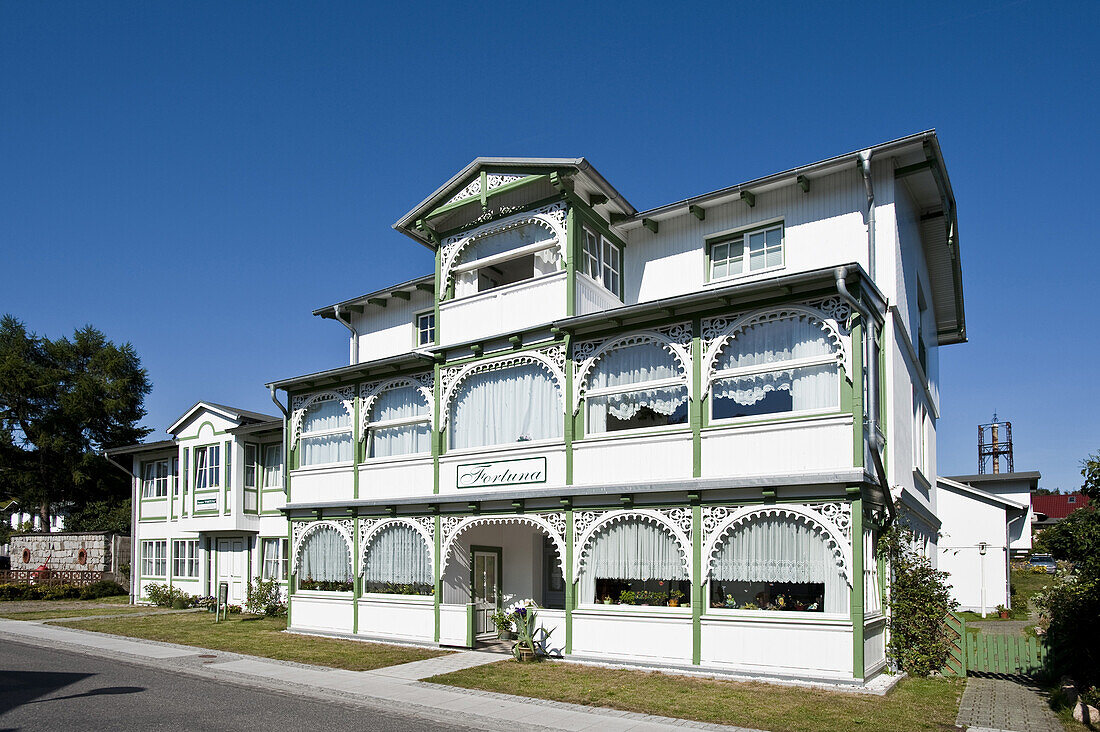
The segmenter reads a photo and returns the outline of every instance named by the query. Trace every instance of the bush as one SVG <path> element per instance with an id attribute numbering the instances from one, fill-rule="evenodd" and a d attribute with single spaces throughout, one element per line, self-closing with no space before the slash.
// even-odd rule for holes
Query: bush
<path id="1" fill-rule="evenodd" d="M 72 584 L 50 585 L 15 583 L 6 583 L 0 584 L 0 601 L 81 599 L 88 600 L 115 595 L 126 594 L 127 590 L 117 583 L 109 581 L 101 581 L 88 585 L 78 585 Z"/>
<path id="2" fill-rule="evenodd" d="M 160 583 L 149 583 L 145 589 L 146 597 L 150 603 L 162 607 L 169 607 L 177 609 L 184 609 L 197 606 L 199 598 L 184 592 L 178 588 Z"/>
<path id="3" fill-rule="evenodd" d="M 1081 689 L 1100 685 L 1100 625 L 1096 619 L 1100 617 L 1100 557 L 1084 563 L 1074 572 L 1058 576 L 1050 586 L 1033 596 L 1032 602 L 1040 612 L 1040 627 L 1043 631 L 1049 651 L 1048 667 L 1057 675 L 1070 675 Z"/>
<path id="4" fill-rule="evenodd" d="M 283 601 L 281 589 L 277 580 L 273 579 L 264 580 L 257 577 L 254 582 L 250 581 L 248 585 L 247 598 L 245 606 L 248 612 L 272 617 L 285 616 L 287 611 L 287 604 Z"/>
<path id="5" fill-rule="evenodd" d="M 950 586 L 946 581 L 947 573 L 933 569 L 928 558 L 914 551 L 913 531 L 895 524 L 879 538 L 878 554 L 887 558 L 891 571 L 890 597 L 888 602 L 890 638 L 887 649 L 887 655 L 895 666 L 912 676 L 927 676 L 944 668 L 948 658 L 950 639 L 945 623 L 947 613 L 956 609 L 959 604 L 950 597 Z"/>
<path id="6" fill-rule="evenodd" d="M 72 509 L 66 518 L 66 531 L 89 532 L 105 531 L 116 534 L 127 535 L 131 534 L 131 498 L 97 501 Z"/>

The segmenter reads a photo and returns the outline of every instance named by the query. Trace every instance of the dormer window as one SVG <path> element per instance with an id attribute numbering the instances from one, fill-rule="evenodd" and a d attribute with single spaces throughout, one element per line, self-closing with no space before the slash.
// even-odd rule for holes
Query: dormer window
<path id="1" fill-rule="evenodd" d="M 425 346 L 434 344 L 435 340 L 435 318 L 434 311 L 427 311 L 416 316 L 416 346 Z"/>
<path id="2" fill-rule="evenodd" d="M 463 251 L 460 262 L 454 267 L 455 277 L 455 297 L 461 297 L 476 294 L 515 283 L 548 275 L 558 271 L 560 256 L 557 239 L 552 230 L 540 224 L 532 222 L 511 228 L 480 238 Z"/>
<path id="3" fill-rule="evenodd" d="M 584 226 L 584 255 L 579 269 L 621 299 L 621 248 L 606 237 L 600 235 Z"/>
<path id="4" fill-rule="evenodd" d="M 784 263 L 784 239 L 782 223 L 713 240 L 708 244 L 710 262 L 709 279 L 713 281 L 782 267 Z"/>

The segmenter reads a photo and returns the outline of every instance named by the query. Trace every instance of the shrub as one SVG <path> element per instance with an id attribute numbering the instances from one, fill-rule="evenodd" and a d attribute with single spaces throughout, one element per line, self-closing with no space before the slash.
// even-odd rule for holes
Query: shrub
<path id="1" fill-rule="evenodd" d="M 178 609 L 184 609 L 197 606 L 198 598 L 182 591 L 178 588 L 160 583 L 149 583 L 145 589 L 146 597 L 150 603 L 162 607 L 170 607 Z"/>
<path id="2" fill-rule="evenodd" d="M 950 586 L 946 581 L 947 573 L 933 569 L 928 559 L 914 550 L 913 531 L 895 524 L 879 538 L 878 553 L 888 559 L 891 570 L 891 586 L 888 604 L 890 637 L 887 649 L 888 656 L 894 665 L 912 676 L 927 676 L 944 668 L 948 658 L 950 639 L 945 623 L 945 614 L 956 609 L 959 604 L 950 597 Z"/>
<path id="3" fill-rule="evenodd" d="M 57 585 L 50 585 L 15 583 L 6 583 L 0 584 L 0 601 L 35 600 L 91 599 L 127 593 L 126 589 L 114 582 L 106 581 L 101 581 L 88 585 L 63 584 Z"/>
<path id="4" fill-rule="evenodd" d="M 283 601 L 281 589 L 277 580 L 273 579 L 264 580 L 258 577 L 253 581 L 249 581 L 245 608 L 251 613 L 264 615 L 270 617 L 285 616 L 287 611 L 287 604 Z"/>
<path id="5" fill-rule="evenodd" d="M 1100 684 L 1100 625 L 1096 620 L 1100 615 L 1100 557 L 1082 564 L 1074 573 L 1060 574 L 1051 585 L 1032 597 L 1032 602 L 1040 612 L 1040 626 L 1043 630 L 1049 651 L 1048 662 L 1051 671 L 1058 675 L 1070 675 L 1077 683 L 1079 688 L 1086 688 Z"/>
<path id="6" fill-rule="evenodd" d="M 79 594 L 80 599 L 88 600 L 128 594 L 128 590 L 119 583 L 107 580 L 102 580 L 82 587 Z"/>

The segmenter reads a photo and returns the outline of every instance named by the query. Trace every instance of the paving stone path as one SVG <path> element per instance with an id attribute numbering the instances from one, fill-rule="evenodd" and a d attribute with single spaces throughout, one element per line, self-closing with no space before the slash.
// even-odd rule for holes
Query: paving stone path
<path id="1" fill-rule="evenodd" d="M 1042 689 L 1030 679 L 1018 676 L 989 675 L 981 677 L 973 676 L 968 678 L 955 724 L 965 727 L 971 732 L 1009 731 L 1014 732 L 1064 732 L 1060 721 L 1049 707 Z"/>

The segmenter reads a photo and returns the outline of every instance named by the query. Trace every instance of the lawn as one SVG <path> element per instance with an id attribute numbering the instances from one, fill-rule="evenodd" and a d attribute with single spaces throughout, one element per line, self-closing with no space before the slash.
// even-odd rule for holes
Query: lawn
<path id="1" fill-rule="evenodd" d="M 446 651 L 284 633 L 286 625 L 285 618 L 269 618 L 245 615 L 233 615 L 215 625 L 213 615 L 206 613 L 187 613 L 155 616 L 68 621 L 58 624 L 80 629 L 232 652 L 289 661 L 359 671 L 379 668 L 444 655 Z"/>
<path id="2" fill-rule="evenodd" d="M 38 620 L 58 618 L 83 617 L 90 617 L 106 615 L 116 615 L 142 613 L 165 612 L 156 608 L 137 606 L 120 605 L 113 607 L 66 607 L 61 604 L 57 607 L 46 610 L 37 610 L 13 612 L 6 610 L 0 605 L 0 618 L 15 620 Z"/>
<path id="3" fill-rule="evenodd" d="M 707 679 L 631 670 L 609 669 L 559 662 L 520 664 L 510 660 L 425 679 L 435 683 L 692 720 L 792 732 L 850 732 L 855 729 L 907 732 L 918 730 L 953 730 L 964 684 L 961 680 L 933 679 L 904 679 L 886 697 L 758 683 Z"/>
<path id="4" fill-rule="evenodd" d="M 1010 575 L 1010 585 L 1012 596 L 1012 607 L 1008 620 L 1027 620 L 1029 616 L 1031 597 L 1046 586 L 1053 582 L 1054 576 L 1044 573 L 1036 573 L 1029 570 L 1012 569 Z M 988 616 L 983 619 L 979 613 L 969 612 L 958 613 L 967 621 L 978 620 L 1000 620 L 994 607 L 990 607 Z"/>

